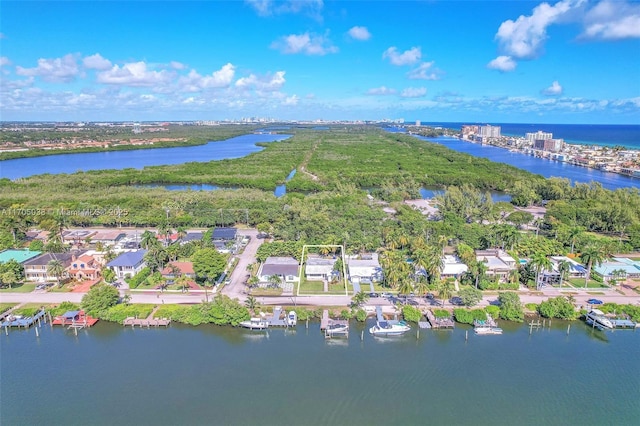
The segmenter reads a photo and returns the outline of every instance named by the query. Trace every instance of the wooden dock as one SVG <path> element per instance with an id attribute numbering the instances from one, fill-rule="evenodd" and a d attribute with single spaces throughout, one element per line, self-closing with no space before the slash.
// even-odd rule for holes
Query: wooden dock
<path id="1" fill-rule="evenodd" d="M 11 327 L 18 327 L 29 328 L 37 322 L 41 322 L 40 321 L 43 317 L 46 322 L 46 313 L 43 308 L 34 315 L 29 317 L 25 317 L 10 315 L 6 316 L 6 318 L 0 325 L 2 327 L 8 328 Z"/>
<path id="2" fill-rule="evenodd" d="M 142 328 L 143 327 L 149 328 L 153 326 L 154 327 L 164 326 L 165 327 L 169 326 L 171 322 L 171 318 L 149 318 L 143 319 L 132 317 L 127 317 L 123 322 L 123 326 L 130 326 L 133 328 L 137 326 Z"/>
<path id="3" fill-rule="evenodd" d="M 455 329 L 455 324 L 452 318 L 436 318 L 432 311 L 428 310 L 426 314 L 427 318 L 433 329 Z"/>
<path id="4" fill-rule="evenodd" d="M 348 336 L 349 324 L 348 320 L 343 320 L 333 319 L 329 317 L 329 310 L 323 310 L 323 315 L 321 321 L 321 325 L 320 329 L 325 332 L 325 337 L 331 337 L 335 335 L 339 335 Z"/>

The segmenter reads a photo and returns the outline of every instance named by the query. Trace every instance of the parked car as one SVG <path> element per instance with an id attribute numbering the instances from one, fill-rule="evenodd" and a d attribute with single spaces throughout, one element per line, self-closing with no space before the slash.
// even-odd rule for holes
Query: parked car
<path id="1" fill-rule="evenodd" d="M 379 294 L 374 292 L 370 292 L 372 293 L 369 293 L 369 297 L 372 298 L 378 298 L 379 296 Z"/>
<path id="2" fill-rule="evenodd" d="M 587 300 L 587 303 L 591 305 L 599 305 L 603 304 L 603 300 L 602 302 L 601 300 L 592 298 L 592 299 Z"/>
<path id="3" fill-rule="evenodd" d="M 435 297 L 432 293 L 428 293 L 425 295 L 425 299 L 431 299 L 431 300 L 435 298 Z"/>
<path id="4" fill-rule="evenodd" d="M 269 237 L 269 234 L 265 233 L 258 233 L 257 236 L 258 239 L 264 239 Z"/>
<path id="5" fill-rule="evenodd" d="M 455 296 L 457 297 L 452 297 L 449 301 L 451 304 L 459 306 L 463 305 L 463 300 L 459 297 Z"/>

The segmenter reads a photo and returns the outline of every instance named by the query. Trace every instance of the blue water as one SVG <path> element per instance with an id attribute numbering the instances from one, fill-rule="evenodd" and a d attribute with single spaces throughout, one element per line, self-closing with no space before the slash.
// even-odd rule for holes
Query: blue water
<path id="1" fill-rule="evenodd" d="M 291 135 L 265 134 L 247 134 L 222 141 L 210 142 L 204 145 L 181 147 L 86 153 L 65 154 L 0 161 L 0 178 L 17 179 L 33 175 L 49 173 L 53 174 L 66 173 L 73 173 L 79 171 L 132 168 L 139 169 L 149 166 L 180 164 L 191 162 L 204 162 L 216 160 L 239 158 L 263 149 L 255 143 L 279 141 L 286 139 Z"/>
<path id="2" fill-rule="evenodd" d="M 463 124 L 489 124 L 497 126 L 501 126 L 501 134 L 507 136 L 517 136 L 524 137 L 526 133 L 536 132 L 539 130 L 553 133 L 553 137 L 564 139 L 567 143 L 592 145 L 613 146 L 618 145 L 633 149 L 640 149 L 640 125 L 609 125 L 547 124 L 501 123 L 480 123 L 442 122 L 434 123 L 424 122 L 423 125 L 437 126 L 459 130 Z"/>
<path id="3" fill-rule="evenodd" d="M 420 191 L 421 197 L 424 199 L 430 199 L 436 197 L 434 196 L 445 194 L 443 193 L 447 192 L 440 188 L 421 188 Z M 512 198 L 511 194 L 506 194 L 502 192 L 494 191 L 490 191 L 490 195 L 493 202 L 499 202 L 503 201 L 506 202 L 510 202 Z"/>

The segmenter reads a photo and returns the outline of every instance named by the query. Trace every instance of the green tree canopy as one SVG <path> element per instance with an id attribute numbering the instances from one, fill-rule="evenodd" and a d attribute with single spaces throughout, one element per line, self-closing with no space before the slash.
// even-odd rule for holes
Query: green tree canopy
<path id="1" fill-rule="evenodd" d="M 201 281 L 217 279 L 225 270 L 227 261 L 226 256 L 220 253 L 214 248 L 207 247 L 195 251 L 191 258 L 196 276 Z"/>
<path id="2" fill-rule="evenodd" d="M 99 317 L 105 313 L 110 307 L 114 306 L 118 303 L 119 293 L 115 287 L 107 284 L 98 284 L 93 286 L 85 296 L 83 296 L 81 304 L 86 313 L 93 316 Z"/>
<path id="3" fill-rule="evenodd" d="M 500 303 L 500 317 L 506 320 L 518 322 L 522 322 L 524 318 L 524 314 L 521 302 L 519 297 L 517 293 L 513 292 L 504 292 L 500 294 L 498 299 Z"/>

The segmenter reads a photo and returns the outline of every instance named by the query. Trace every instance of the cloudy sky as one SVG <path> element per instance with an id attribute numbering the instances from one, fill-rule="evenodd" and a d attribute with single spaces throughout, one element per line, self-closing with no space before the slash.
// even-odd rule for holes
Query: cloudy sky
<path id="1" fill-rule="evenodd" d="M 640 123 L 640 2 L 627 0 L 564 0 L 547 3 L 523 1 L 274 1 L 268 0 L 226 1 L 76 1 L 44 2 L 3 0 L 0 21 L 0 111 L 2 120 L 204 120 L 235 119 L 250 116 L 306 120 L 403 118 L 407 120 L 437 121 L 567 123 Z"/>

